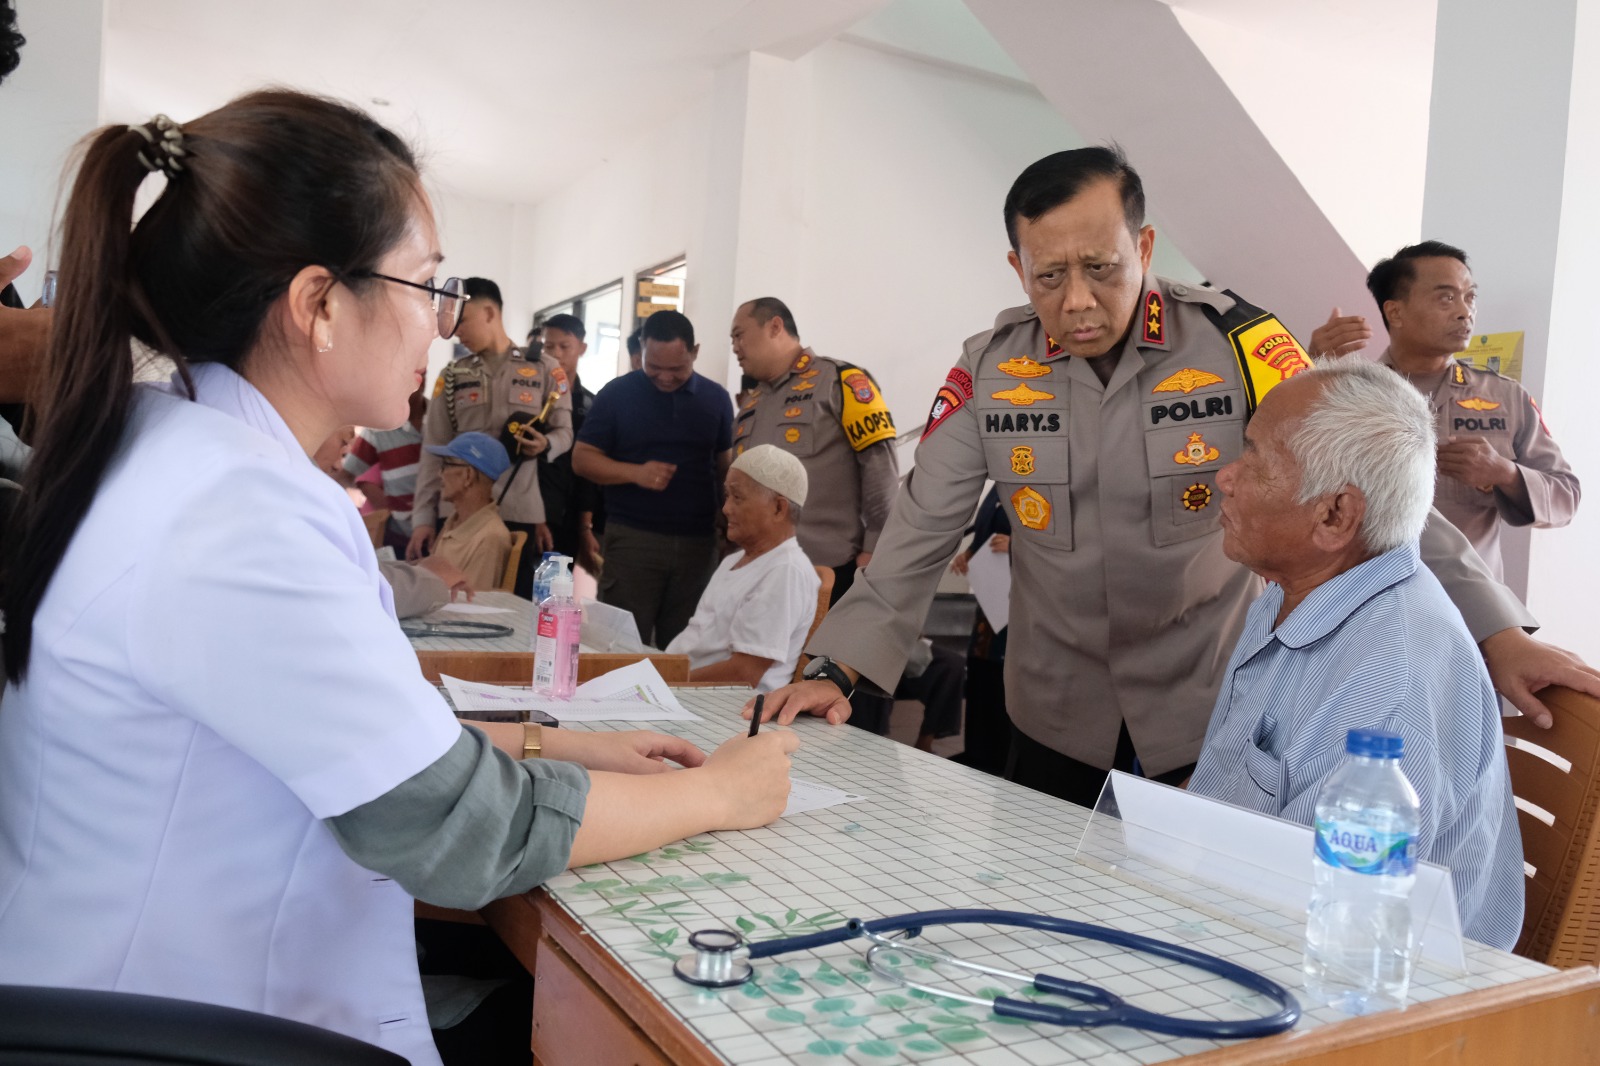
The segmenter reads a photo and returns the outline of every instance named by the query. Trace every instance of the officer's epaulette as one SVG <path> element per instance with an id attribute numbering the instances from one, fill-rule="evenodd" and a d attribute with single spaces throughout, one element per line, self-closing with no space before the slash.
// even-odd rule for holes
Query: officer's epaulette
<path id="1" fill-rule="evenodd" d="M 1246 395 L 1247 413 L 1253 414 L 1257 405 L 1270 389 L 1288 377 L 1310 368 L 1311 362 L 1303 348 L 1288 329 L 1272 314 L 1245 301 L 1230 290 L 1223 290 L 1219 295 L 1231 301 L 1231 305 L 1221 309 L 1214 300 L 1200 302 L 1207 317 L 1227 339 L 1235 354 Z"/>
<path id="2" fill-rule="evenodd" d="M 1167 295 L 1177 302 L 1199 305 L 1224 315 L 1240 302 L 1234 294 L 1207 287 L 1191 285 L 1172 281 L 1166 278 L 1159 278 Z"/>

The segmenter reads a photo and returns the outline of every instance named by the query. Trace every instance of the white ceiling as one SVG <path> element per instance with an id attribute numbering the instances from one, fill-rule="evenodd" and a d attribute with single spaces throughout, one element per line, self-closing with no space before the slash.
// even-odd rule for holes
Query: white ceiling
<path id="1" fill-rule="evenodd" d="M 763 51 L 795 58 L 885 5 L 889 0 L 270 0 L 109 0 L 103 110 L 106 121 L 136 121 L 161 111 L 181 120 L 202 113 L 249 89 L 279 83 L 341 97 L 366 107 L 424 151 L 433 180 L 469 195 L 510 202 L 533 202 L 605 159 L 617 146 L 709 90 L 714 70 L 744 51 Z"/>
<path id="2" fill-rule="evenodd" d="M 795 58 L 834 36 L 1016 79 L 1023 74 L 960 0 L 109 0 L 103 114 L 107 121 L 137 121 L 161 111 L 180 119 L 200 114 L 251 88 L 280 83 L 338 96 L 366 107 L 422 150 L 432 181 L 455 192 L 501 202 L 534 202 L 592 169 L 637 136 L 709 91 L 715 70 L 746 50 Z M 1334 140 L 1348 150 L 1354 134 L 1380 124 L 1394 127 L 1393 154 L 1424 141 L 1435 0 L 1161 0 L 1177 9 L 1180 19 L 1295 169 L 1329 149 L 1323 123 L 1343 124 Z M 1130 48 L 1129 76 L 1141 77 L 1135 50 Z M 1311 191 L 1337 203 L 1338 188 Z"/>

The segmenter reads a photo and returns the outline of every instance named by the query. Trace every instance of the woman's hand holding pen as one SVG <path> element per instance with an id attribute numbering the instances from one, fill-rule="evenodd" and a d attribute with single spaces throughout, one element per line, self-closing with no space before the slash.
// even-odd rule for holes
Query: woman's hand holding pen
<path id="1" fill-rule="evenodd" d="M 748 829 L 767 825 L 781 815 L 787 803 L 790 789 L 790 754 L 799 747 L 799 738 L 793 731 L 769 731 L 760 735 L 735 737 L 723 743 L 708 758 L 701 772 L 715 775 L 717 795 L 724 805 L 724 816 L 717 829 Z"/>

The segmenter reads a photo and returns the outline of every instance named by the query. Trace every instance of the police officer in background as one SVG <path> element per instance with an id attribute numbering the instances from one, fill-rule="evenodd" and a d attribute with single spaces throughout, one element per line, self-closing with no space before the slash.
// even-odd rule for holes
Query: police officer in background
<path id="1" fill-rule="evenodd" d="M 764 297 L 742 304 L 735 313 L 730 331 L 732 350 L 745 374 L 755 381 L 754 389 L 742 402 L 735 422 L 734 455 L 761 444 L 771 444 L 800 458 L 812 487 L 796 533 L 799 545 L 813 564 L 835 570 L 832 602 L 836 602 L 852 584 L 857 568 L 867 565 L 889 512 L 898 483 L 895 429 L 882 393 L 867 371 L 802 347 L 791 310 L 777 298 Z"/>
<path id="2" fill-rule="evenodd" d="M 766 713 L 784 723 L 803 711 L 845 721 L 850 693 L 862 675 L 880 688 L 893 689 L 939 580 L 989 478 L 997 483 L 1012 521 L 1013 591 L 1006 673 L 1007 709 L 1017 729 L 1008 775 L 1019 783 L 1092 806 L 1109 768 L 1134 769 L 1170 782 L 1184 778 L 1197 756 L 1228 658 L 1260 582 L 1222 554 L 1216 471 L 1241 453 L 1244 424 L 1265 392 L 1308 364 L 1300 345 L 1275 318 L 1229 294 L 1171 282 L 1148 274 L 1155 234 L 1144 222 L 1143 184 L 1118 150 L 1087 148 L 1050 155 L 1025 169 L 1008 194 L 1004 212 L 1015 270 L 1032 305 L 1003 311 L 992 329 L 970 339 L 934 401 L 915 460 L 869 566 L 810 642 L 806 680 L 767 696 Z M 1493 580 L 1457 530 L 1436 516 L 1423 537 L 1423 555 L 1460 608 L 1502 694 L 1547 724 L 1550 715 L 1531 692 L 1559 682 L 1600 695 L 1600 675 L 1566 653 L 1530 640 L 1520 627 L 1535 624 L 1518 600 Z"/>
<path id="3" fill-rule="evenodd" d="M 1380 309 L 1391 342 L 1377 361 L 1393 369 L 1426 397 L 1435 413 L 1439 438 L 1435 508 L 1464 533 L 1497 578 L 1502 578 L 1501 525 L 1558 528 L 1571 522 L 1581 495 L 1580 485 L 1529 394 L 1514 379 L 1455 360 L 1472 339 L 1478 290 L 1463 250 L 1432 239 L 1406 247 L 1375 265 L 1367 277 L 1368 288 Z M 1333 316 L 1311 335 L 1312 352 L 1350 352 L 1363 348 L 1371 333 L 1363 316 L 1340 316 L 1336 307 Z"/>
<path id="4" fill-rule="evenodd" d="M 448 445 L 460 432 L 479 431 L 500 439 L 512 457 L 512 466 L 496 481 L 492 494 L 509 529 L 527 532 L 516 583 L 517 595 L 531 596 L 533 573 L 541 552 L 551 549 L 552 541 L 541 491 L 537 460 L 541 455 L 553 458 L 570 450 L 573 439 L 571 401 L 565 374 L 554 358 L 529 354 L 514 345 L 506 331 L 500 290 L 492 280 L 468 277 L 464 284 L 468 300 L 455 336 L 473 353 L 446 366 L 440 375 L 423 425 L 424 450 L 419 466 L 413 512 L 413 530 L 406 555 L 414 563 L 430 551 L 435 540 L 440 498 L 440 460 L 425 447 Z"/>

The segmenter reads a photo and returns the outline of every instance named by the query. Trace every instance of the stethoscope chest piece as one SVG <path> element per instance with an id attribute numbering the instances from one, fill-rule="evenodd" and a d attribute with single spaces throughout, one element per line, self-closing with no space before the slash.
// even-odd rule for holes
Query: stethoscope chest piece
<path id="1" fill-rule="evenodd" d="M 674 965 L 674 971 L 679 978 L 693 985 L 708 988 L 725 988 L 743 984 L 751 978 L 754 969 L 748 959 L 735 957 L 735 952 L 745 945 L 743 937 L 736 933 L 723 929 L 708 929 L 694 932 L 687 940 L 696 953 L 679 959 Z"/>

